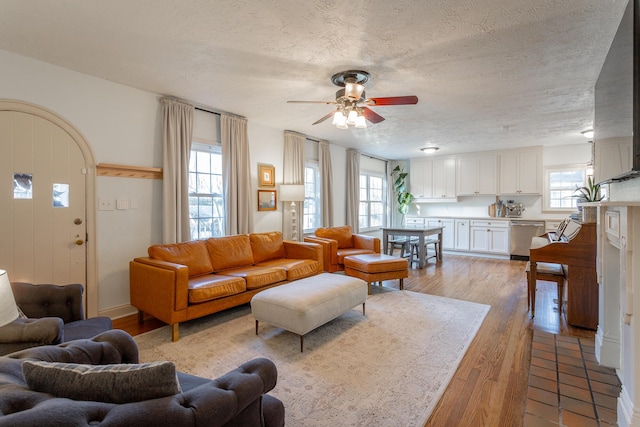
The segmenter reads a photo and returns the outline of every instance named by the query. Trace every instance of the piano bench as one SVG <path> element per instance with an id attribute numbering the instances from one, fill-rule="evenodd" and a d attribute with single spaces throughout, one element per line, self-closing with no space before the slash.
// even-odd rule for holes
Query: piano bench
<path id="1" fill-rule="evenodd" d="M 562 315 L 563 298 L 564 286 L 566 278 L 565 270 L 563 264 L 540 262 L 536 264 L 536 276 L 533 283 L 537 283 L 538 280 L 558 283 L 557 284 L 558 300 L 558 306 L 559 314 Z M 528 293 L 528 305 L 531 312 L 531 316 L 534 317 L 535 311 L 536 287 L 531 285 L 532 282 L 529 277 L 530 273 L 530 262 L 527 262 L 525 269 L 527 275 Z"/>

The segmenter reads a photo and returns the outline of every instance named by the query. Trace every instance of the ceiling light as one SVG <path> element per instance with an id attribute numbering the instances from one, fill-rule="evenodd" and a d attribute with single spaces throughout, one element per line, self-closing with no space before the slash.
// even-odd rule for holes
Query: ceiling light
<path id="1" fill-rule="evenodd" d="M 340 121 L 342 117 L 344 117 L 341 111 L 336 111 L 334 114 L 332 122 L 332 125 L 336 125 L 337 126 Z"/>
<path id="2" fill-rule="evenodd" d="M 422 151 L 427 154 L 432 154 L 439 150 L 439 147 L 431 146 L 429 147 L 424 147 L 420 149 Z"/>
<path id="3" fill-rule="evenodd" d="M 356 120 L 355 127 L 358 128 L 365 128 L 367 127 L 366 122 L 364 115 L 358 115 Z"/>
<path id="4" fill-rule="evenodd" d="M 591 129 L 587 130 L 584 131 L 580 133 L 586 137 L 587 138 L 593 138 L 594 134 L 594 131 Z"/>
<path id="5" fill-rule="evenodd" d="M 356 123 L 357 116 L 357 112 L 355 110 L 351 110 L 350 112 L 349 110 L 348 116 L 346 122 L 347 125 L 354 126 Z"/>

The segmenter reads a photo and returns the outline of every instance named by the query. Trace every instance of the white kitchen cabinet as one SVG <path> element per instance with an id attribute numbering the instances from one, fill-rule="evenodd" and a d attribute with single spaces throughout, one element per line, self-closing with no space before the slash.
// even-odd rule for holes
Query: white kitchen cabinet
<path id="1" fill-rule="evenodd" d="M 509 225 L 508 221 L 498 221 L 470 220 L 470 251 L 475 252 L 481 252 L 504 255 L 509 255 Z"/>
<path id="2" fill-rule="evenodd" d="M 466 155 L 464 156 L 459 156 L 457 160 L 457 182 L 458 186 L 457 191 L 457 195 L 493 195 L 498 194 L 497 183 L 497 155 Z"/>
<path id="3" fill-rule="evenodd" d="M 632 138 L 628 137 L 624 138 L 620 137 L 595 141 L 594 154 L 594 178 L 595 182 L 600 182 L 604 181 L 631 170 L 633 158 Z"/>
<path id="4" fill-rule="evenodd" d="M 456 162 L 455 158 L 442 157 L 444 158 L 424 159 L 411 159 L 409 176 L 410 186 L 410 191 L 415 199 L 426 201 L 438 201 L 455 200 L 456 194 Z"/>
<path id="5" fill-rule="evenodd" d="M 500 194 L 540 194 L 542 186 L 542 152 L 540 148 L 531 149 L 515 150 L 500 153 Z"/>
<path id="6" fill-rule="evenodd" d="M 469 221 L 470 220 L 456 219 L 454 221 L 454 245 L 453 249 L 461 251 L 469 251 L 470 248 Z"/>
<path id="7" fill-rule="evenodd" d="M 455 231 L 454 224 L 454 220 L 450 218 L 427 218 L 425 225 L 428 228 L 443 227 L 442 240 L 442 250 L 453 250 L 454 248 Z"/>
<path id="8" fill-rule="evenodd" d="M 410 161 L 409 182 L 410 186 L 409 190 L 415 199 L 429 199 L 433 198 L 433 184 L 432 175 L 433 163 L 431 159 L 411 159 Z"/>
<path id="9" fill-rule="evenodd" d="M 432 194 L 434 198 L 456 198 L 456 158 L 434 158 L 432 164 L 432 170 L 433 174 L 432 181 L 433 187 Z"/>

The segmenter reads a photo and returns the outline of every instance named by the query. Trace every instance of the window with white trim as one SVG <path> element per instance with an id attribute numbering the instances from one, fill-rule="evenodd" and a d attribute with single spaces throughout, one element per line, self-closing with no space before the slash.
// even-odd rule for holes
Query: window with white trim
<path id="1" fill-rule="evenodd" d="M 321 217 L 322 213 L 320 195 L 320 180 L 319 163 L 307 161 L 305 165 L 305 176 L 304 180 L 305 188 L 305 195 L 303 221 L 303 233 L 313 233 L 315 229 L 321 226 Z"/>
<path id="2" fill-rule="evenodd" d="M 577 209 L 577 199 L 575 191 L 578 187 L 584 186 L 586 182 L 586 170 L 585 166 L 569 165 L 560 166 L 546 167 L 545 170 L 544 210 L 550 211 L 571 211 Z"/>
<path id="3" fill-rule="evenodd" d="M 371 172 L 361 172 L 359 182 L 359 194 L 360 198 L 359 209 L 359 227 L 360 231 L 370 231 L 385 225 L 385 199 L 384 197 L 386 185 L 385 176 L 382 174 Z"/>
<path id="4" fill-rule="evenodd" d="M 210 237 L 217 237 L 224 236 L 224 212 L 222 166 L 222 155 L 220 146 L 198 142 L 192 142 L 189 165 L 189 212 L 191 236 L 192 240 L 206 239 Z"/>

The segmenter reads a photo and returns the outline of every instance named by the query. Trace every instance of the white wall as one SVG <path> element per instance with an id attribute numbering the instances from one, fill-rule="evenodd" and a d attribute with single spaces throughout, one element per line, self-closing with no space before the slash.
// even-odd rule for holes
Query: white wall
<path id="1" fill-rule="evenodd" d="M 0 81 L 1 98 L 29 102 L 48 109 L 67 120 L 85 137 L 92 150 L 96 163 L 109 163 L 148 167 L 162 167 L 161 118 L 160 95 L 135 89 L 0 50 L 0 61 L 3 77 Z M 161 180 L 104 177 L 96 177 L 96 198 L 114 200 L 119 198 L 133 201 L 135 209 L 106 211 L 97 211 L 96 222 L 97 237 L 99 312 L 108 315 L 119 315 L 130 312 L 129 297 L 128 262 L 135 257 L 146 256 L 148 246 L 162 242 L 162 185 Z M 248 117 L 252 182 L 254 186 L 251 195 L 253 206 L 254 231 L 282 230 L 282 210 L 263 212 L 257 212 L 257 163 L 273 164 L 276 168 L 276 190 L 282 182 L 283 145 L 284 141 L 283 130 L 254 123 Z M 345 182 L 346 149 L 331 144 L 335 188 L 334 211 L 336 225 L 345 223 L 345 190 L 341 183 Z"/>

